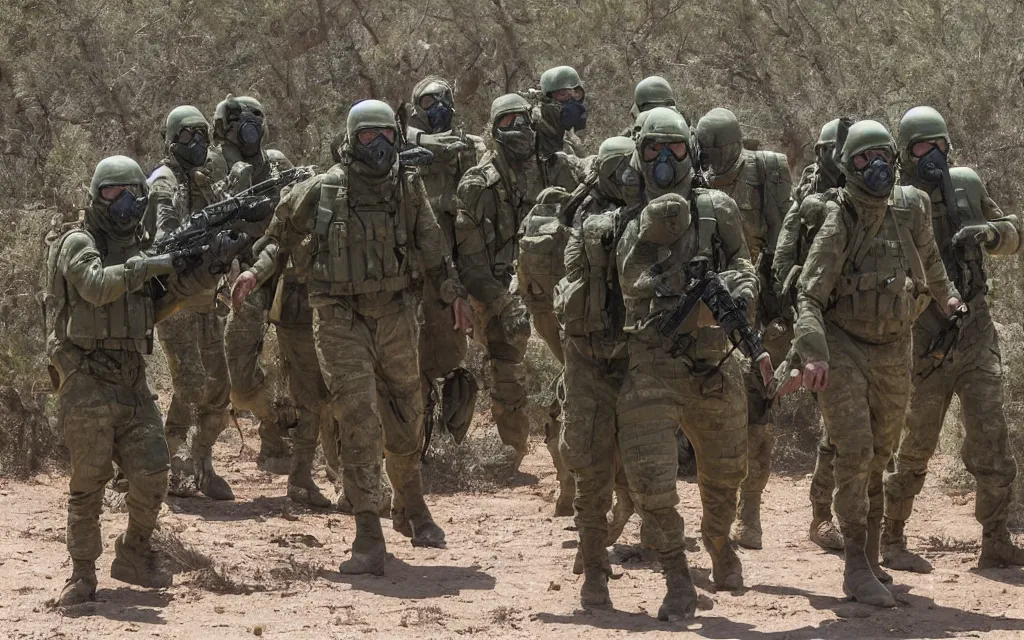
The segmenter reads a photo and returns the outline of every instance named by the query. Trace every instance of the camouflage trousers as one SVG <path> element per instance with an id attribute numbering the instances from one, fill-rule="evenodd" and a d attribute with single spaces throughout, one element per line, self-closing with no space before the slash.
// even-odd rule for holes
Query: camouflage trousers
<path id="1" fill-rule="evenodd" d="M 573 502 L 576 528 L 607 532 L 607 514 L 612 506 L 613 489 L 628 489 L 619 453 L 617 421 L 617 404 L 624 379 L 629 368 L 628 356 L 624 352 L 613 358 L 603 357 L 611 354 L 612 349 L 601 343 L 594 344 L 589 338 L 572 338 L 566 339 L 564 380 L 565 398 L 562 404 L 563 427 L 558 447 L 565 465 L 575 479 L 576 494 Z"/>
<path id="2" fill-rule="evenodd" d="M 172 315 L 157 326 L 157 334 L 167 360 L 174 392 L 166 418 L 165 429 L 170 455 L 174 455 L 186 438 L 191 425 L 197 424 L 197 438 L 212 445 L 227 425 L 229 414 L 230 388 L 227 362 L 224 349 L 224 319 L 211 309 L 206 312 L 185 311 Z"/>
<path id="3" fill-rule="evenodd" d="M 870 344 L 856 340 L 834 324 L 828 323 L 825 329 L 830 358 L 830 383 L 827 389 L 818 393 L 818 401 L 829 440 L 836 448 L 833 508 L 841 531 L 849 540 L 866 530 L 868 520 L 881 518 L 883 511 L 882 475 L 891 458 L 903 423 L 911 386 L 908 364 L 910 360 L 910 337 L 886 344 Z"/>
<path id="4" fill-rule="evenodd" d="M 717 374 L 708 376 L 710 365 L 694 369 L 685 358 L 672 358 L 662 347 L 631 338 L 629 347 L 630 365 L 617 406 L 620 448 L 631 495 L 645 528 L 650 530 L 660 552 L 675 553 L 684 549 L 684 529 L 682 519 L 675 507 L 679 500 L 676 488 L 678 461 L 675 434 L 680 427 L 694 447 L 703 513 L 701 530 L 706 543 L 717 548 L 727 543 L 737 504 L 737 490 L 746 474 L 747 433 L 743 383 L 739 365 L 731 357 Z"/>
<path id="5" fill-rule="evenodd" d="M 774 441 L 771 422 L 771 404 L 767 398 L 767 392 L 759 372 L 748 369 L 743 376 L 747 397 L 747 474 L 740 487 L 740 492 L 760 495 L 768 484 L 771 468 L 771 458 Z"/>
<path id="6" fill-rule="evenodd" d="M 562 485 L 570 482 L 571 472 L 560 450 L 560 444 L 563 427 L 562 404 L 558 397 L 560 393 L 556 390 L 555 398 L 548 407 L 544 428 L 545 434 L 545 443 L 552 458 L 558 480 Z M 530 307 L 534 328 L 547 345 L 552 355 L 564 366 L 565 362 L 565 355 L 562 343 L 560 325 L 549 305 L 542 309 L 534 302 Z M 564 384 L 560 379 L 555 386 Z"/>
<path id="7" fill-rule="evenodd" d="M 936 449 L 946 412 L 953 394 L 957 395 L 961 403 L 965 437 L 961 453 L 967 469 L 977 479 L 975 515 L 986 533 L 998 530 L 1005 524 L 1012 495 L 1012 484 L 1016 476 L 1016 465 L 1008 444 L 1008 429 L 1003 410 L 1003 374 L 997 334 L 985 307 L 972 308 L 971 322 L 965 327 L 959 347 L 940 368 L 934 369 L 936 361 L 923 354 L 930 335 L 919 330 L 915 332 L 915 365 L 910 407 L 893 469 L 885 474 L 885 516 L 897 520 L 908 520 L 911 514 L 914 498 L 921 492 L 927 473 L 927 465 Z"/>
<path id="8" fill-rule="evenodd" d="M 474 304 L 476 328 L 483 327 L 482 335 L 473 335 L 486 348 L 491 384 L 492 415 L 503 443 L 512 447 L 524 455 L 528 452 L 529 420 L 526 410 L 527 394 L 522 381 L 522 365 L 530 335 L 529 327 L 517 335 L 507 335 L 500 316 L 496 314 L 491 315 L 483 312 L 480 305 Z"/>
<path id="9" fill-rule="evenodd" d="M 167 491 L 169 455 L 160 412 L 146 381 L 144 360 L 140 354 L 98 350 L 80 359 L 76 369 L 64 375 L 59 393 L 59 413 L 71 462 L 70 494 L 68 502 L 67 547 L 72 560 L 94 561 L 102 554 L 103 545 L 99 520 L 106 483 L 113 477 L 113 461 L 124 471 L 129 486 L 126 502 L 129 514 L 129 533 L 147 538 L 155 528 L 159 512 Z"/>
<path id="10" fill-rule="evenodd" d="M 338 429 L 338 448 L 345 494 L 351 502 L 354 513 L 378 513 L 381 496 L 381 462 L 386 458 L 386 470 L 394 492 L 392 514 L 425 510 L 420 469 L 420 456 L 423 440 L 423 408 L 417 348 L 417 324 L 411 297 L 407 297 L 406 304 L 390 314 L 377 318 L 362 315 L 343 302 L 318 306 L 314 311 L 313 328 L 317 354 L 329 394 L 332 414 Z"/>
<path id="11" fill-rule="evenodd" d="M 829 438 L 823 425 L 818 442 L 815 464 L 810 487 L 810 499 L 812 507 L 812 514 L 815 519 L 832 520 L 832 503 L 835 486 L 835 464 L 836 450 Z"/>
<path id="12" fill-rule="evenodd" d="M 294 403 L 296 414 L 294 422 L 280 409 L 287 403 L 276 397 L 260 361 L 264 338 L 269 326 L 267 315 L 273 292 L 271 286 L 260 287 L 249 295 L 238 312 L 233 311 L 228 319 L 225 335 L 225 348 L 231 382 L 231 400 L 235 406 L 252 412 L 260 422 L 260 438 L 273 456 L 285 456 L 288 450 L 284 438 L 289 427 L 294 427 L 292 435 L 298 450 L 315 449 L 327 393 L 315 354 L 312 330 L 312 314 L 308 306 L 308 292 L 305 286 L 295 285 L 287 287 L 282 307 L 281 320 L 275 323 L 283 373 L 287 377 L 290 401 Z"/>

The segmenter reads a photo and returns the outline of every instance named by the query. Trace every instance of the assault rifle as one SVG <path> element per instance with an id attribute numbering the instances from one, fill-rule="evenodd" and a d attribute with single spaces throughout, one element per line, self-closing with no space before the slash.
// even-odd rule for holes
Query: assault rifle
<path id="1" fill-rule="evenodd" d="M 176 254 L 181 257 L 194 256 L 203 252 L 209 245 L 210 240 L 222 230 L 235 230 L 247 223 L 261 222 L 273 213 L 277 200 L 276 194 L 284 187 L 309 178 L 316 174 L 313 166 L 304 166 L 283 170 L 272 177 L 219 202 L 211 204 L 194 214 L 178 228 L 153 244 L 153 250 L 159 254 Z"/>
<path id="2" fill-rule="evenodd" d="M 691 260 L 687 267 L 688 282 L 682 294 L 676 293 L 660 282 L 655 283 L 655 293 L 661 297 L 677 296 L 681 298 L 677 307 L 664 315 L 658 323 L 657 332 L 665 338 L 674 338 L 679 328 L 699 302 L 703 301 L 729 338 L 732 347 L 719 364 L 719 368 L 734 350 L 738 349 L 745 355 L 756 362 L 765 352 L 760 333 L 755 331 L 749 323 L 746 303 L 731 296 L 720 275 L 711 269 L 705 256 Z M 657 276 L 661 270 L 652 268 L 652 273 Z"/>

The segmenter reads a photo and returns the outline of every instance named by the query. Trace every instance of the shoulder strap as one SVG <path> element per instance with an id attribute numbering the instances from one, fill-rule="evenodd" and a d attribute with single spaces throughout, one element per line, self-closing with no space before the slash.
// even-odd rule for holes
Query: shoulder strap
<path id="1" fill-rule="evenodd" d="M 717 220 L 715 213 L 713 200 L 710 194 L 704 191 L 695 192 L 693 200 L 692 210 L 696 213 L 697 235 L 698 246 L 697 253 L 710 259 L 714 258 L 713 238 L 717 228 Z"/>
<path id="2" fill-rule="evenodd" d="M 928 282 L 926 276 L 921 257 L 914 241 L 910 234 L 910 229 L 901 221 L 910 219 L 910 207 L 906 197 L 904 187 L 897 185 L 894 189 L 893 196 L 890 207 L 890 211 L 897 229 L 899 238 L 903 251 L 910 263 L 910 268 L 914 279 L 922 283 Z"/>
<path id="3" fill-rule="evenodd" d="M 332 180 L 327 178 L 321 181 L 320 194 L 318 200 L 314 231 L 317 236 L 324 237 L 328 235 L 329 227 L 335 215 L 334 206 L 340 192 L 344 196 L 347 192 L 344 185 L 345 179 L 344 174 L 335 174 L 336 178 Z"/>

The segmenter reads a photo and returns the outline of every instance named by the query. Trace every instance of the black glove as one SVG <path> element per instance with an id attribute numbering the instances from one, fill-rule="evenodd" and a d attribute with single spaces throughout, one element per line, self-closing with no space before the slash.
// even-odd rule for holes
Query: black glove
<path id="1" fill-rule="evenodd" d="M 209 254 L 212 260 L 212 267 L 215 273 L 221 273 L 226 272 L 234 258 L 247 248 L 250 243 L 248 235 L 244 233 L 230 230 L 223 230 L 213 237 L 209 245 Z"/>
<path id="2" fill-rule="evenodd" d="M 248 222 L 261 222 L 274 213 L 275 207 L 275 200 L 269 197 L 263 196 L 246 198 L 242 202 L 239 217 Z"/>

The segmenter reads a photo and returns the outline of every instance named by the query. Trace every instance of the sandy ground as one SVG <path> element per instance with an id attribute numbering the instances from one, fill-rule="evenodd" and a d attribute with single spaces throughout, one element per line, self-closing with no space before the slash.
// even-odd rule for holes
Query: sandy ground
<path id="1" fill-rule="evenodd" d="M 239 455 L 239 435 L 230 430 L 216 451 L 219 467 L 234 486 L 238 500 L 219 504 L 204 498 L 172 499 L 161 520 L 164 531 L 214 559 L 214 570 L 182 572 L 167 591 L 145 591 L 109 579 L 114 537 L 125 528 L 125 513 L 105 513 L 102 520 L 106 549 L 99 562 L 100 580 L 97 602 L 59 612 L 46 603 L 58 593 L 71 568 L 63 545 L 66 477 L 40 476 L 29 482 L 0 481 L 0 638 L 244 638 L 337 638 L 387 636 L 395 638 L 450 638 L 473 635 L 518 638 L 591 638 L 638 633 L 678 637 L 794 639 L 831 638 L 1024 638 L 1024 570 L 975 570 L 979 530 L 972 517 L 973 497 L 946 495 L 930 482 L 913 522 L 911 543 L 937 567 L 931 575 L 895 574 L 899 607 L 883 611 L 845 601 L 840 590 L 841 558 L 821 552 L 806 539 L 808 478 L 775 476 L 766 491 L 764 551 L 741 551 L 748 588 L 742 594 L 715 593 L 708 578 L 710 559 L 697 545 L 689 560 L 705 607 L 691 625 L 660 623 L 654 618 L 664 590 L 663 576 L 624 546 L 612 550 L 619 578 L 610 583 L 615 611 L 590 613 L 577 609 L 580 579 L 570 573 L 576 538 L 570 518 L 552 519 L 555 480 L 543 445 L 538 442 L 513 485 L 491 493 L 427 497 L 434 514 L 449 536 L 447 550 L 414 549 L 405 538 L 386 528 L 391 559 L 384 577 L 344 577 L 335 570 L 347 555 L 354 535 L 353 519 L 336 512 L 321 512 L 296 506 L 284 499 L 285 479 L 260 473 L 248 457 Z M 700 512 L 695 484 L 680 480 L 681 507 L 690 533 L 698 531 Z M 639 524 L 633 519 L 623 540 L 633 545 L 639 541 Z"/>

